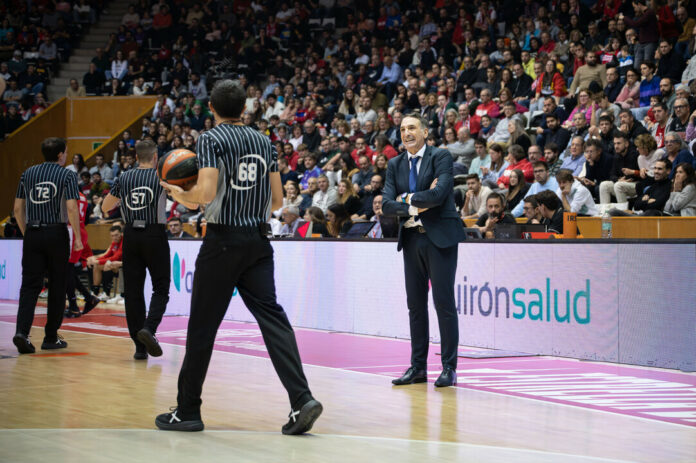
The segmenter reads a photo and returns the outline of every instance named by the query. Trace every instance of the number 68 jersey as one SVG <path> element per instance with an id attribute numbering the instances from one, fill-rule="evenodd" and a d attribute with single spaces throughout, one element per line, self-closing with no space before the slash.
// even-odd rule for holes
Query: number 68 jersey
<path id="1" fill-rule="evenodd" d="M 144 221 L 148 224 L 166 223 L 166 191 L 161 187 L 159 179 L 154 168 L 136 168 L 124 172 L 115 179 L 110 191 L 111 195 L 120 199 L 121 214 L 126 224 L 131 224 L 137 220 Z"/>
<path id="2" fill-rule="evenodd" d="M 22 174 L 16 196 L 18 198 L 26 200 L 26 221 L 39 221 L 44 224 L 55 224 L 66 223 L 68 219 L 66 205 L 66 200 L 77 200 L 79 192 L 76 173 L 62 167 L 57 163 L 45 162 L 29 168 Z"/>
<path id="3" fill-rule="evenodd" d="M 271 197 L 269 173 L 278 171 L 276 151 L 268 138 L 252 128 L 246 126 L 223 123 L 201 134 L 197 142 L 197 150 L 199 169 L 214 168 L 219 170 L 216 198 L 207 206 L 205 214 L 207 222 L 229 226 L 254 227 L 268 220 Z"/>

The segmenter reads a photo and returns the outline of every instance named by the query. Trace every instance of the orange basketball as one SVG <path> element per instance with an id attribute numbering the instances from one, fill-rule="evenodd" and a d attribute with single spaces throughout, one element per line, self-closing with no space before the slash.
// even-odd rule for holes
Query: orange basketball
<path id="1" fill-rule="evenodd" d="M 197 182 L 198 172 L 198 168 L 197 155 L 191 151 L 186 149 L 176 149 L 169 152 L 160 159 L 158 164 L 157 172 L 160 179 L 170 184 L 179 186 L 186 190 L 190 189 Z"/>

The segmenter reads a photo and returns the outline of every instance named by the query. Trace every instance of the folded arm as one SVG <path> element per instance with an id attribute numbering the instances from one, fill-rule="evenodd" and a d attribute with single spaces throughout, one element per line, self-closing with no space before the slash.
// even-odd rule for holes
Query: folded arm
<path id="1" fill-rule="evenodd" d="M 383 202 L 382 209 L 385 216 L 409 217 L 409 205 L 396 200 L 397 195 L 395 178 L 396 164 L 395 162 L 390 161 L 387 171 L 385 185 L 382 192 L 383 198 Z"/>
<path id="2" fill-rule="evenodd" d="M 428 209 L 440 206 L 447 198 L 452 191 L 453 187 L 453 161 L 451 156 L 447 151 L 443 151 L 436 156 L 433 163 L 434 173 L 434 177 L 437 181 L 434 187 L 427 190 L 417 192 L 412 195 L 410 199 L 410 204 L 421 209 L 428 208 Z"/>

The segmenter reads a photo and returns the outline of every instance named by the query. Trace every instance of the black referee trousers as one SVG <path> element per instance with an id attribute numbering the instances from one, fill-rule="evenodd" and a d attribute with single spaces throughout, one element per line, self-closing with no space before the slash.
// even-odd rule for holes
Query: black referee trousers
<path id="1" fill-rule="evenodd" d="M 136 338 L 137 332 L 146 327 L 154 334 L 160 324 L 168 303 L 171 273 L 170 250 L 164 224 L 148 224 L 145 229 L 135 229 L 128 223 L 124 231 L 122 264 L 124 284 L 124 294 L 126 317 L 130 336 L 138 347 L 144 347 Z M 149 311 L 146 316 L 144 289 L 147 269 L 150 273 L 153 289 Z"/>
<path id="2" fill-rule="evenodd" d="M 28 336 L 33 322 L 36 304 L 43 285 L 44 276 L 48 274 L 48 284 L 47 319 L 45 327 L 45 340 L 50 341 L 57 341 L 57 332 L 61 325 L 65 306 L 65 299 L 67 279 L 66 268 L 70 253 L 70 245 L 67 227 L 63 224 L 56 224 L 37 228 L 31 228 L 27 226 L 23 244 L 22 269 L 22 281 L 20 291 L 17 319 L 17 332 Z"/>
<path id="3" fill-rule="evenodd" d="M 186 352 L 178 382 L 178 406 L 184 419 L 196 419 L 200 417 L 200 412 L 202 388 L 213 350 L 215 338 L 236 286 L 245 304 L 257 321 L 273 365 L 293 404 L 305 394 L 310 393 L 302 367 L 294 332 L 282 307 L 277 303 L 275 289 L 273 251 L 269 241 L 256 230 L 245 232 L 232 232 L 219 225 L 208 224 L 207 231 L 197 258 L 193 282 L 191 310 L 187 335 Z"/>

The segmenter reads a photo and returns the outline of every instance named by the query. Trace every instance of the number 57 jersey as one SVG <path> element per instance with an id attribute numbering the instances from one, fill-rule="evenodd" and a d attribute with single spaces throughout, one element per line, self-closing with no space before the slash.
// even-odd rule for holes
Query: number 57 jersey
<path id="1" fill-rule="evenodd" d="M 254 227 L 266 221 L 270 214 L 271 191 L 269 173 L 278 171 L 276 152 L 268 137 L 263 135 L 253 128 L 241 125 L 223 123 L 199 136 L 196 149 L 199 163 L 199 169 L 214 168 L 219 170 L 216 198 L 207 206 L 205 214 L 207 222 L 231 226 Z"/>
<path id="2" fill-rule="evenodd" d="M 166 191 L 161 187 L 159 179 L 154 168 L 137 168 L 123 172 L 114 181 L 110 194 L 120 199 L 122 217 L 127 224 L 131 224 L 137 220 L 143 221 L 148 224 L 166 224 Z"/>

